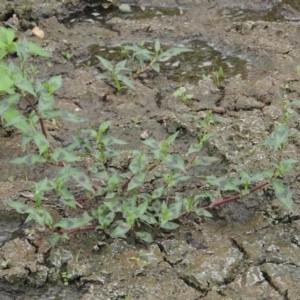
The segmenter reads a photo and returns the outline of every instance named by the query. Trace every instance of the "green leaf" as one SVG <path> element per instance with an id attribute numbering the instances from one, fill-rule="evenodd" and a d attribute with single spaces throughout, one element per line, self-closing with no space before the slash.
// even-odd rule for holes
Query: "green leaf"
<path id="1" fill-rule="evenodd" d="M 11 163 L 16 164 L 25 164 L 29 166 L 31 166 L 37 163 L 42 163 L 46 162 L 46 159 L 39 155 L 35 154 L 28 154 L 28 155 L 21 157 L 16 158 L 10 161 Z"/>
<path id="2" fill-rule="evenodd" d="M 148 243 L 149 243 L 153 242 L 153 238 L 152 237 L 149 233 L 145 232 L 135 232 L 135 235 L 142 240 Z"/>
<path id="3" fill-rule="evenodd" d="M 276 150 L 280 148 L 282 144 L 286 143 L 287 139 L 289 135 L 289 129 L 288 125 L 284 124 L 283 125 L 277 126 L 274 131 L 274 142 L 275 140 L 274 149 Z"/>
<path id="4" fill-rule="evenodd" d="M 81 218 L 64 218 L 55 224 L 54 223 L 54 227 L 59 227 L 63 229 L 69 230 L 73 229 L 87 226 L 91 225 L 92 218 L 89 216 L 87 212 L 84 212 Z"/>
<path id="5" fill-rule="evenodd" d="M 52 95 L 46 94 L 42 94 L 39 98 L 38 104 L 38 108 L 41 113 L 43 113 L 43 111 L 47 111 L 51 110 L 54 103 L 54 97 Z M 60 113 L 61 115 L 61 112 Z"/>
<path id="6" fill-rule="evenodd" d="M 279 170 L 280 168 L 281 174 L 282 174 L 286 172 L 287 172 L 292 169 L 294 164 L 298 163 L 298 160 L 292 159 L 288 159 L 280 161 L 279 166 Z"/>
<path id="7" fill-rule="evenodd" d="M 151 207 L 149 207 L 149 210 L 153 210 L 155 213 L 159 213 L 161 211 L 162 205 L 161 200 L 160 202 L 157 198 L 157 200 L 153 201 Z"/>
<path id="8" fill-rule="evenodd" d="M 109 227 L 113 221 L 115 217 L 115 213 L 113 212 L 108 213 L 106 216 L 102 217 L 104 216 L 99 216 L 98 219 L 99 224 L 100 224 L 102 229 Z"/>
<path id="9" fill-rule="evenodd" d="M 52 159 L 56 162 L 64 161 L 65 162 L 74 162 L 82 160 L 77 156 L 69 152 L 64 149 L 60 148 L 56 148 L 54 152 L 50 154 Z"/>
<path id="10" fill-rule="evenodd" d="M 208 166 L 218 161 L 219 161 L 219 159 L 214 157 L 205 156 L 202 156 L 198 157 L 193 161 L 192 166 L 202 165 L 203 166 Z"/>
<path id="11" fill-rule="evenodd" d="M 100 124 L 98 132 L 102 134 L 106 132 L 110 126 L 112 122 L 110 121 L 106 121 L 104 122 L 103 122 Z"/>
<path id="12" fill-rule="evenodd" d="M 160 67 L 159 63 L 155 63 L 152 65 L 152 69 L 158 73 L 160 72 Z"/>
<path id="13" fill-rule="evenodd" d="M 64 239 L 67 240 L 69 239 L 69 236 L 66 234 L 62 234 L 55 233 L 51 234 L 51 235 L 48 240 L 52 247 L 56 247 L 55 246 L 59 241 Z"/>
<path id="14" fill-rule="evenodd" d="M 1 76 L 0 85 L 0 95 L 5 92 L 9 94 L 13 94 L 14 92 L 14 82 L 11 77 L 11 76 L 8 75 L 6 70 L 3 70 L 0 64 L 0 78 Z"/>
<path id="15" fill-rule="evenodd" d="M 292 195 L 290 190 L 289 187 L 285 186 L 281 181 L 277 180 L 272 183 L 272 185 L 276 196 L 282 205 L 286 207 L 288 210 L 292 211 L 293 209 L 293 204 Z"/>
<path id="16" fill-rule="evenodd" d="M 159 52 L 161 47 L 160 46 L 160 41 L 157 39 L 155 43 L 155 47 L 154 48 L 156 53 L 158 53 Z"/>
<path id="17" fill-rule="evenodd" d="M 122 75 L 118 75 L 119 80 L 121 80 L 125 85 L 133 90 L 135 90 L 135 87 L 132 81 L 130 80 L 128 76 Z"/>
<path id="18" fill-rule="evenodd" d="M 40 107 L 40 102 L 38 105 L 39 105 L 39 109 L 41 114 L 44 119 L 55 119 L 62 116 L 62 110 L 58 108 L 52 109 L 45 109 L 45 107 L 50 105 L 50 103 L 48 103 L 48 104 L 44 102 L 45 103 L 41 104 L 42 107 Z M 55 99 L 52 96 L 50 97 L 53 99 Z M 41 100 L 44 101 L 44 100 L 45 99 Z"/>
<path id="19" fill-rule="evenodd" d="M 198 152 L 202 149 L 203 145 L 202 143 L 194 143 L 190 145 L 188 151 L 187 155 L 188 154 L 189 154 L 193 153 Z"/>
<path id="20" fill-rule="evenodd" d="M 185 164 L 183 160 L 180 156 L 181 155 L 175 154 L 169 154 L 165 156 L 164 161 L 164 162 L 168 168 L 173 169 L 178 169 L 184 172 L 186 171 L 185 166 Z"/>
<path id="21" fill-rule="evenodd" d="M 225 191 L 235 191 L 240 192 L 240 190 L 238 186 L 239 185 L 235 183 L 234 180 L 230 179 L 225 177 L 217 178 L 213 176 L 207 176 L 206 179 L 207 182 L 212 185 L 217 186 L 220 190 Z"/>
<path id="22" fill-rule="evenodd" d="M 118 224 L 118 225 L 113 231 L 111 234 L 112 237 L 124 236 L 131 228 L 131 226 L 123 221 L 120 221 Z"/>
<path id="23" fill-rule="evenodd" d="M 151 138 L 148 139 L 144 141 L 143 140 L 143 144 L 144 144 L 153 150 L 155 150 L 159 148 L 159 144 L 161 144 L 155 140 Z"/>
<path id="24" fill-rule="evenodd" d="M 40 132 L 36 132 L 33 137 L 34 141 L 37 146 L 39 150 L 39 153 L 40 155 L 44 153 L 48 150 L 49 146 L 49 142 L 45 136 L 41 133 Z"/>
<path id="25" fill-rule="evenodd" d="M 51 93 L 53 93 L 59 89 L 61 87 L 62 83 L 62 79 L 61 75 L 57 75 L 59 76 L 55 76 L 51 77 L 49 81 L 47 82 L 49 87 L 51 91 Z"/>
<path id="26" fill-rule="evenodd" d="M 148 224 L 153 225 L 153 224 L 157 224 L 157 221 L 155 217 L 149 214 L 144 214 L 142 215 L 138 218 Z"/>
<path id="27" fill-rule="evenodd" d="M 103 144 L 107 147 L 114 145 L 123 145 L 127 144 L 126 142 L 120 139 L 113 137 L 114 136 L 104 135 L 106 136 L 102 136 L 100 140 Z"/>
<path id="28" fill-rule="evenodd" d="M 111 74 L 107 73 L 103 73 L 98 75 L 97 74 L 96 79 L 104 80 L 102 79 L 113 80 L 113 78 Z"/>
<path id="29" fill-rule="evenodd" d="M 60 196 L 59 200 L 63 205 L 68 206 L 72 208 L 76 208 L 76 201 L 74 196 L 68 189 L 64 187 L 65 188 L 60 189 L 58 193 Z"/>
<path id="30" fill-rule="evenodd" d="M 15 37 L 15 32 L 13 30 L 5 28 L 6 27 L 0 27 L 0 48 L 4 48 L 10 46 L 8 45 L 12 44 Z"/>
<path id="31" fill-rule="evenodd" d="M 159 226 L 161 227 L 161 228 L 169 230 L 173 230 L 178 228 L 179 226 L 179 225 L 173 222 L 168 222 L 166 223 L 165 223 Z"/>
<path id="32" fill-rule="evenodd" d="M 127 190 L 129 191 L 133 189 L 137 188 L 144 184 L 144 183 L 146 179 L 147 174 L 145 173 L 141 173 L 137 175 L 136 175 L 133 177 L 128 185 L 128 189 Z"/>
<path id="33" fill-rule="evenodd" d="M 6 203 L 11 207 L 17 211 L 17 212 L 22 214 L 27 213 L 33 208 L 28 206 L 27 205 L 22 203 L 18 201 L 7 200 Z"/>
<path id="34" fill-rule="evenodd" d="M 6 97 L 1 101 L 0 102 L 0 115 L 2 115 L 12 104 L 14 105 L 18 104 L 20 98 L 20 94 L 16 93 L 9 95 Z"/>
<path id="35" fill-rule="evenodd" d="M 170 58 L 184 52 L 188 52 L 193 50 L 190 49 L 185 47 L 174 47 L 170 48 L 164 52 L 163 52 L 158 56 L 158 60 L 164 59 L 166 58 Z"/>
<path id="36" fill-rule="evenodd" d="M 175 141 L 179 133 L 179 131 L 177 131 L 177 132 L 170 136 L 166 139 L 167 144 L 170 145 Z"/>
<path id="37" fill-rule="evenodd" d="M 172 203 L 169 208 L 169 212 L 171 213 L 169 217 L 169 220 L 171 220 L 179 218 L 181 213 L 182 207 L 182 203 L 183 202 L 179 201 L 175 203 Z"/>
<path id="38" fill-rule="evenodd" d="M 209 211 L 205 210 L 202 208 L 196 208 L 195 211 L 196 214 L 200 216 L 209 217 L 213 217 L 211 213 Z"/>
<path id="39" fill-rule="evenodd" d="M 90 191 L 94 193 L 94 189 L 91 182 L 89 178 L 85 173 L 85 172 L 78 169 L 72 168 L 71 170 L 71 174 L 74 180 L 78 182 L 81 186 Z"/>
<path id="40" fill-rule="evenodd" d="M 29 220 L 33 220 L 36 222 L 40 225 L 42 226 L 46 224 L 46 225 L 51 226 L 53 222 L 53 220 L 50 214 L 46 210 L 42 209 L 34 209 L 34 210 L 30 212 L 30 214 L 29 219 L 27 217 L 28 222 Z"/>
<path id="41" fill-rule="evenodd" d="M 15 87 L 16 86 L 21 90 L 26 92 L 34 96 L 36 96 L 36 94 L 31 83 L 31 82 L 24 78 L 22 78 L 18 79 L 15 83 Z"/>
<path id="42" fill-rule="evenodd" d="M 129 168 L 133 174 L 137 174 L 137 173 L 142 171 L 148 167 L 149 161 L 147 155 L 143 154 L 144 153 L 140 153 L 135 157 L 134 157 L 129 166 Z"/>
<path id="43" fill-rule="evenodd" d="M 52 55 L 48 52 L 46 51 L 38 45 L 36 43 L 28 42 L 28 48 L 30 53 L 34 55 L 38 55 L 44 57 L 52 57 Z"/>
<path id="44" fill-rule="evenodd" d="M 66 110 L 61 110 L 61 116 L 64 120 L 76 123 L 83 122 L 87 121 L 87 119 L 83 117 L 72 113 Z"/>
<path id="45" fill-rule="evenodd" d="M 148 207 L 148 201 L 145 201 L 143 202 L 137 206 L 138 207 L 134 209 L 133 212 L 136 217 L 139 217 L 143 215 L 146 211 Z"/>
<path id="46" fill-rule="evenodd" d="M 159 198 L 163 195 L 166 195 L 167 191 L 167 189 L 163 187 L 159 187 L 161 188 L 158 188 L 154 190 L 153 191 L 151 195 L 151 198 L 154 199 Z"/>
<path id="47" fill-rule="evenodd" d="M 115 213 L 116 212 L 120 212 L 122 209 L 122 202 L 118 199 L 115 200 L 107 202 L 104 202 L 104 204 L 110 211 Z"/>
<path id="48" fill-rule="evenodd" d="M 112 70 L 114 69 L 114 67 L 109 61 L 104 58 L 100 56 L 96 56 L 99 61 L 101 62 L 105 69 Z"/>

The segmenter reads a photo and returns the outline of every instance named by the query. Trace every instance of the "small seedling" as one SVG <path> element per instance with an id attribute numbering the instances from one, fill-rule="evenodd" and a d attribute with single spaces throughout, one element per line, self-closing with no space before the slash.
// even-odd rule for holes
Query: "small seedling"
<path id="1" fill-rule="evenodd" d="M 113 84 L 118 91 L 122 91 L 128 87 L 132 89 L 136 89 L 135 88 L 132 82 L 129 77 L 129 75 L 130 69 L 126 67 L 126 64 L 127 60 L 124 60 L 114 65 L 110 62 L 104 58 L 100 56 L 96 56 L 102 64 L 103 66 L 107 71 L 106 73 L 100 74 L 95 78 L 100 79 L 106 79 L 113 83 Z M 123 83 L 124 85 L 121 84 Z"/>
<path id="2" fill-rule="evenodd" d="M 186 94 L 186 88 L 184 87 L 180 87 L 180 88 L 176 90 L 173 94 L 174 96 L 179 97 L 181 98 L 182 102 L 186 103 L 189 100 L 193 98 L 193 95 L 191 94 Z"/>
<path id="3" fill-rule="evenodd" d="M 0 264 L 1 269 L 9 269 L 10 267 L 10 260 L 8 259 L 9 260 L 4 260 L 1 264 L 1 266 Z"/>
<path id="4" fill-rule="evenodd" d="M 62 280 L 65 286 L 68 286 L 69 284 L 70 279 L 72 278 L 72 274 L 68 274 L 67 272 L 62 272 L 61 275 Z"/>
<path id="5" fill-rule="evenodd" d="M 218 70 L 213 72 L 214 80 L 215 83 L 218 88 L 221 86 L 221 82 L 224 78 L 224 74 L 222 66 L 220 66 Z"/>
<path id="6" fill-rule="evenodd" d="M 63 57 L 67 59 L 68 60 L 70 60 L 73 56 L 73 54 L 72 54 L 67 51 L 63 52 L 62 53 Z"/>

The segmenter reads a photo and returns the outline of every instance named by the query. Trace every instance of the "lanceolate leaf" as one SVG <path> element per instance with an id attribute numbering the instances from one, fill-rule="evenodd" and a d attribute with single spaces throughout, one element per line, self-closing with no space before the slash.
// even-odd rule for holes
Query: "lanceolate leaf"
<path id="1" fill-rule="evenodd" d="M 19 213 L 23 214 L 24 213 L 28 213 L 32 208 L 28 206 L 27 205 L 17 201 L 7 200 L 7 204 L 14 209 Z"/>
<path id="2" fill-rule="evenodd" d="M 98 56 L 96 56 L 100 61 L 103 65 L 105 69 L 112 70 L 114 67 L 113 66 L 109 61 L 102 57 Z"/>
<path id="3" fill-rule="evenodd" d="M 16 164 L 25 164 L 29 166 L 31 166 L 37 163 L 42 163 L 46 162 L 45 158 L 42 157 L 42 156 L 35 154 L 29 154 L 23 157 L 19 157 L 12 160 L 9 162 Z"/>
<path id="4" fill-rule="evenodd" d="M 69 230 L 82 227 L 87 226 L 91 224 L 92 219 L 88 214 L 87 212 L 84 212 L 82 217 L 80 218 L 64 218 L 55 224 L 54 223 L 54 227 L 59 227 L 63 229 Z"/>
<path id="5" fill-rule="evenodd" d="M 146 175 L 148 174 L 144 173 L 140 173 L 140 174 L 134 176 L 130 182 L 128 186 L 128 191 L 129 191 L 133 189 L 137 188 L 144 184 L 144 183 L 146 179 Z"/>
<path id="6" fill-rule="evenodd" d="M 148 243 L 149 243 L 153 242 L 153 238 L 152 237 L 149 233 L 145 232 L 135 232 L 136 236 L 142 240 Z"/>
<path id="7" fill-rule="evenodd" d="M 16 93 L 9 95 L 6 97 L 1 101 L 0 102 L 0 115 L 2 115 L 9 107 L 12 104 L 16 105 L 19 101 L 20 97 L 20 94 Z"/>
<path id="8" fill-rule="evenodd" d="M 43 49 L 38 45 L 36 43 L 28 42 L 28 48 L 30 52 L 31 53 L 35 55 L 37 55 L 45 57 L 52 57 L 52 55 L 48 52 Z"/>
<path id="9" fill-rule="evenodd" d="M 235 191 L 239 192 L 240 190 L 237 184 L 231 179 L 225 177 L 217 178 L 213 176 L 209 176 L 207 177 L 206 178 L 207 182 L 212 185 L 217 186 L 220 190 L 225 191 Z"/>
<path id="10" fill-rule="evenodd" d="M 52 153 L 51 154 L 51 159 L 52 159 L 57 162 L 63 161 L 66 162 L 73 162 L 80 161 L 80 158 L 72 153 L 69 152 L 65 150 L 60 148 L 56 148 L 54 152 Z"/>
<path id="11" fill-rule="evenodd" d="M 94 192 L 94 190 L 91 182 L 89 178 L 85 173 L 85 172 L 78 169 L 73 168 L 72 170 L 71 168 L 71 173 L 73 178 L 83 187 L 88 190 L 92 192 Z"/>
<path id="12" fill-rule="evenodd" d="M 192 166 L 202 165 L 203 166 L 208 166 L 218 161 L 219 159 L 214 157 L 204 156 L 200 156 L 198 157 L 193 161 Z"/>
<path id="13" fill-rule="evenodd" d="M 272 185 L 275 192 L 275 194 L 278 199 L 288 210 L 292 211 L 293 209 L 293 204 L 292 195 L 290 190 L 289 187 L 285 186 L 281 181 L 277 180 L 275 181 L 274 181 Z"/>
<path id="14" fill-rule="evenodd" d="M 49 142 L 42 133 L 38 132 L 36 132 L 33 137 L 34 141 L 37 146 L 39 150 L 39 154 L 43 154 L 49 147 Z"/>
<path id="15" fill-rule="evenodd" d="M 12 107 L 10 107 L 3 113 L 3 117 L 6 122 L 6 127 L 13 126 L 25 133 L 28 132 L 32 131 L 31 130 L 30 126 L 28 125 L 25 118 L 21 115 L 19 111 Z"/>
<path id="16" fill-rule="evenodd" d="M 25 79 L 26 78 L 22 78 L 18 80 L 17 81 L 15 84 L 19 89 L 28 93 L 34 96 L 36 96 L 36 94 L 31 83 L 29 83 L 31 82 Z"/>
<path id="17" fill-rule="evenodd" d="M 273 144 L 274 150 L 278 150 L 285 142 L 286 144 L 287 139 L 289 135 L 289 129 L 288 125 L 284 124 L 276 127 L 274 131 L 274 139 Z"/>
<path id="18" fill-rule="evenodd" d="M 111 234 L 112 237 L 124 236 L 131 228 L 132 227 L 128 224 L 122 221 L 120 221 L 118 225 L 113 231 Z"/>
<path id="19" fill-rule="evenodd" d="M 179 225 L 173 222 L 167 222 L 159 226 L 161 227 L 161 228 L 169 230 L 173 230 L 178 228 L 179 226 Z"/>
<path id="20" fill-rule="evenodd" d="M 76 123 L 82 122 L 86 121 L 86 118 L 83 117 L 72 113 L 66 110 L 61 110 L 61 115 L 64 120 Z"/>
<path id="21" fill-rule="evenodd" d="M 158 60 L 165 58 L 169 58 L 177 55 L 181 53 L 186 52 L 192 51 L 191 49 L 183 47 L 174 47 L 170 48 L 164 52 L 163 52 L 158 56 Z"/>
<path id="22" fill-rule="evenodd" d="M 164 159 L 164 161 L 167 167 L 171 169 L 178 169 L 184 172 L 185 172 L 185 164 L 182 158 L 177 154 L 168 154 Z"/>

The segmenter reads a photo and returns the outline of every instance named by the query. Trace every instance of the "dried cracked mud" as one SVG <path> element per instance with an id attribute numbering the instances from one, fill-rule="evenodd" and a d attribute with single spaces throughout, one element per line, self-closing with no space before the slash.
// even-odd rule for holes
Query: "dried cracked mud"
<path id="1" fill-rule="evenodd" d="M 0 26 L 17 26 L 19 36 L 38 43 L 54 55 L 50 60 L 34 59 L 33 63 L 38 66 L 41 80 L 60 73 L 63 77 L 63 86 L 57 93 L 57 105 L 90 117 L 89 126 L 96 126 L 106 120 L 113 120 L 112 133 L 129 142 L 132 148 L 139 147 L 139 135 L 147 129 L 155 139 L 161 139 L 176 131 L 181 130 L 177 151 L 184 151 L 195 136 L 197 129 L 186 114 L 200 115 L 208 108 L 221 115 L 227 122 L 216 126 L 216 136 L 210 142 L 208 151 L 222 159 L 222 164 L 207 171 L 217 175 L 233 175 L 243 170 L 257 171 L 267 167 L 272 154 L 261 147 L 261 143 L 280 119 L 283 96 L 293 101 L 300 98 L 300 76 L 295 69 L 300 63 L 300 6 L 297 0 L 253 0 L 195 1 L 189 0 L 129 0 L 133 12 L 127 15 L 116 10 L 98 10 L 103 1 L 83 2 L 72 0 L 46 2 L 39 0 L 15 1 L 1 0 Z M 5 203 L 8 198 L 22 198 L 35 181 L 56 172 L 55 168 L 20 168 L 9 164 L 9 160 L 25 152 L 20 146 L 20 135 L 16 132 L 0 131 L 0 184 L 0 212 L 0 299 L 78 299 L 82 300 L 103 299 L 203 299 L 208 300 L 229 299 L 236 300 L 271 299 L 300 300 L 300 213 L 299 170 L 298 166 L 284 178 L 292 190 L 294 203 L 293 212 L 287 212 L 268 188 L 246 198 L 223 206 L 215 210 L 213 219 L 186 218 L 176 232 L 159 232 L 153 244 L 147 246 L 132 239 L 109 239 L 100 232 L 81 233 L 54 248 L 50 247 L 41 229 L 37 228 L 39 235 L 25 236 L 24 218 L 9 209 Z M 144 41 L 152 44 L 158 37 L 164 46 L 180 45 L 193 46 L 209 53 L 201 62 L 196 54 L 184 59 L 179 56 L 158 75 L 148 74 L 135 81 L 136 92 L 119 94 L 104 81 L 94 79 L 101 67 L 93 62 L 94 56 L 115 50 L 117 46 Z M 62 121 L 50 131 L 53 142 L 60 145 L 71 139 L 73 131 L 79 128 Z M 216 61 L 224 66 L 225 78 L 219 89 L 213 81 L 201 78 L 214 70 Z M 288 158 L 300 158 L 298 134 L 286 146 L 284 155 Z M 194 98 L 185 104 L 173 96 L 173 92 L 183 83 Z M 299 111 L 297 107 L 292 110 L 297 115 L 288 123 L 294 133 L 299 133 Z M 186 232 L 191 232 L 195 241 L 208 248 L 198 249 L 186 241 Z M 44 40 L 32 35 L 31 30 L 36 24 L 45 32 Z M 189 182 L 184 189 L 193 192 L 202 188 L 202 182 Z M 58 208 L 49 203 L 49 210 L 53 215 L 62 213 Z M 68 287 L 63 284 L 63 272 L 70 274 Z M 68 60 L 65 53 L 73 54 Z M 116 166 L 125 162 L 115 161 Z M 137 117 L 140 122 L 132 122 Z"/>

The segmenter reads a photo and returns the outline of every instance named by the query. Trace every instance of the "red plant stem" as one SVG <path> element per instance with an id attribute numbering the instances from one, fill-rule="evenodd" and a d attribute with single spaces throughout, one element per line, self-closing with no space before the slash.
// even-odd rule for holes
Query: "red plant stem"
<path id="1" fill-rule="evenodd" d="M 218 201 L 213 203 L 210 205 L 203 207 L 203 209 L 207 210 L 221 205 L 227 203 L 237 200 L 243 197 L 241 194 L 237 194 L 239 195 L 232 196 Z M 261 188 L 269 184 L 270 182 L 268 181 L 266 181 L 256 186 L 251 189 L 250 188 L 250 193 L 252 193 Z"/>
<path id="2" fill-rule="evenodd" d="M 82 227 L 81 227 L 70 230 L 67 232 L 65 233 L 68 235 L 75 234 L 73 233 L 79 232 L 91 230 L 95 230 L 97 226 L 98 225 L 90 225 L 92 226 Z"/>

